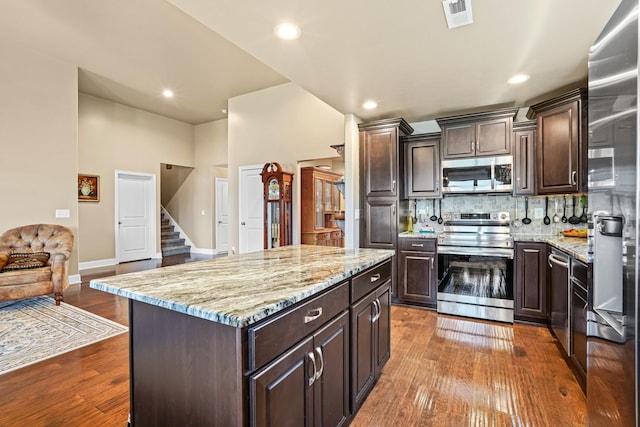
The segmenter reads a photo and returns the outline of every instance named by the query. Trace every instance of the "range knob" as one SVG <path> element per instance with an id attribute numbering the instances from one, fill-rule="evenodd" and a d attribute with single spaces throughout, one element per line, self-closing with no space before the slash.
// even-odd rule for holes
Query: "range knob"
<path id="1" fill-rule="evenodd" d="M 503 220 L 509 219 L 508 218 L 508 216 L 506 212 L 502 212 L 500 215 L 500 219 Z"/>

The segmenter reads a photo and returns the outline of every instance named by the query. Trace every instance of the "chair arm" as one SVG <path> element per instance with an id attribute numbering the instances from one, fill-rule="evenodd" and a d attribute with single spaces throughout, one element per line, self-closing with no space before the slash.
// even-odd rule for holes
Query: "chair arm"
<path id="1" fill-rule="evenodd" d="M 68 281 L 67 268 L 69 256 L 69 252 L 64 251 L 53 254 L 50 260 L 52 273 L 52 280 L 54 292 L 63 292 L 68 286 Z"/>

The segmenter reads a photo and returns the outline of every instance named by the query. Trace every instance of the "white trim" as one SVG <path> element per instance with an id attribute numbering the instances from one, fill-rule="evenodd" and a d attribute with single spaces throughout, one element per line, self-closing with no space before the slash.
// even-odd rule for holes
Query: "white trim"
<path id="1" fill-rule="evenodd" d="M 94 268 L 110 266 L 118 264 L 115 258 L 110 259 L 96 260 L 92 261 L 82 262 L 79 263 L 79 269 L 80 271 Z"/>
<path id="2" fill-rule="evenodd" d="M 115 250 L 115 255 L 116 263 L 120 263 L 120 251 L 118 215 L 119 211 L 119 177 L 126 175 L 148 178 L 150 181 L 151 190 L 149 194 L 149 199 L 147 202 L 152 208 L 152 212 L 149 219 L 149 226 L 152 231 L 150 234 L 150 251 L 155 251 L 157 247 L 157 236 L 159 233 L 159 227 L 156 220 L 157 214 L 157 195 L 156 174 L 118 170 L 114 170 L 114 206 Z"/>
<path id="3" fill-rule="evenodd" d="M 81 282 L 81 276 L 80 274 L 77 274 L 73 275 L 69 275 L 68 277 L 68 281 L 70 285 L 74 285 L 82 283 Z"/>
<path id="4" fill-rule="evenodd" d="M 191 249 L 191 253 L 200 254 L 211 255 L 215 255 L 222 252 L 227 252 L 225 251 L 219 251 L 215 249 L 209 249 L 205 248 L 199 249 L 201 248 L 194 248 L 192 245 Z"/>

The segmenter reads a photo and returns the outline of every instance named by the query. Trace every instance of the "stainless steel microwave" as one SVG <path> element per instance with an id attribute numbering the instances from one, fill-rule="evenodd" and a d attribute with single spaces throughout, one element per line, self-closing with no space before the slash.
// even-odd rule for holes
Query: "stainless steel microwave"
<path id="1" fill-rule="evenodd" d="M 443 180 L 443 193 L 482 193 L 505 192 L 512 192 L 513 188 L 512 179 L 513 167 L 513 156 L 500 156 L 498 157 L 486 157 L 445 160 L 442 162 Z"/>

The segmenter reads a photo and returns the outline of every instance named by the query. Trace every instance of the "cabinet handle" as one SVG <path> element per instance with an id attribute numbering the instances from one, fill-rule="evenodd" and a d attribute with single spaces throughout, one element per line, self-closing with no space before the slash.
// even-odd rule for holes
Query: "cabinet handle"
<path id="1" fill-rule="evenodd" d="M 315 352 L 317 352 L 319 359 L 320 367 L 317 372 L 315 376 L 315 380 L 319 379 L 321 376 L 323 372 L 324 366 L 324 361 L 321 346 L 320 348 L 319 346 L 315 348 Z"/>
<path id="2" fill-rule="evenodd" d="M 431 257 L 431 270 L 435 269 L 434 268 L 434 257 Z"/>
<path id="3" fill-rule="evenodd" d="M 549 267 L 553 268 L 553 263 L 557 264 L 565 268 L 569 268 L 569 262 L 553 254 L 549 254 L 548 259 L 548 261 Z"/>
<path id="4" fill-rule="evenodd" d="M 396 190 L 396 180 L 392 180 L 392 192 L 395 192 Z"/>
<path id="5" fill-rule="evenodd" d="M 471 143 L 471 151 L 474 152 L 475 150 L 475 143 L 473 140 Z"/>
<path id="6" fill-rule="evenodd" d="M 571 181 L 572 185 L 577 185 L 577 171 L 573 170 L 571 176 Z"/>
<path id="7" fill-rule="evenodd" d="M 424 244 L 418 244 L 412 243 L 411 246 L 414 247 L 424 247 Z"/>
<path id="8" fill-rule="evenodd" d="M 379 319 L 381 311 L 380 304 L 378 299 L 377 299 L 373 301 L 372 302 L 376 311 L 372 320 L 372 323 L 374 323 Z"/>
<path id="9" fill-rule="evenodd" d="M 395 216 L 396 210 L 395 205 L 392 205 L 392 216 Z"/>
<path id="10" fill-rule="evenodd" d="M 309 359 L 310 359 L 313 366 L 313 373 L 308 379 L 308 385 L 311 386 L 315 382 L 317 374 L 317 369 L 315 357 L 314 352 L 310 352 L 306 354 Z"/>
<path id="11" fill-rule="evenodd" d="M 381 278 L 381 275 L 379 274 L 375 274 L 370 277 L 370 282 L 373 283 L 377 281 Z"/>
<path id="12" fill-rule="evenodd" d="M 314 309 L 310 310 L 304 318 L 304 324 L 309 323 L 317 319 L 321 316 L 323 311 L 322 307 L 321 307 Z"/>

